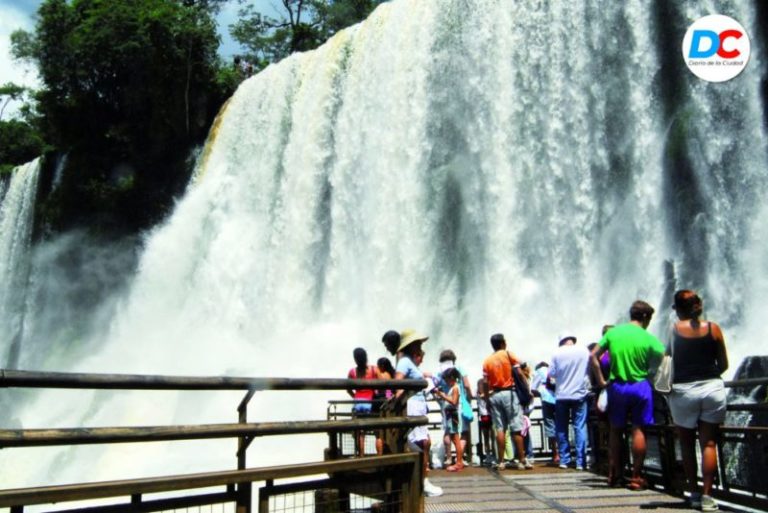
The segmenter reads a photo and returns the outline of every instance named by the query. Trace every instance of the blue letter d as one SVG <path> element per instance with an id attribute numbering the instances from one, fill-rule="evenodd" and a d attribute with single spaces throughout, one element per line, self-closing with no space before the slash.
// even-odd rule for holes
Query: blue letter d
<path id="1" fill-rule="evenodd" d="M 694 30 L 689 54 L 689 58 L 707 58 L 715 55 L 718 50 L 720 42 L 718 34 L 712 31 L 706 30 Z M 709 48 L 703 51 L 700 48 L 702 38 L 710 39 L 710 44 Z"/>

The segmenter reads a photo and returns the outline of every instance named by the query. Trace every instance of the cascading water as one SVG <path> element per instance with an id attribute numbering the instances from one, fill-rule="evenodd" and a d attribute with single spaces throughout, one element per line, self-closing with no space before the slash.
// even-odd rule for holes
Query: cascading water
<path id="1" fill-rule="evenodd" d="M 738 78 L 722 84 L 703 83 L 683 68 L 666 66 L 669 52 L 677 52 L 686 26 L 703 14 L 727 12 L 756 35 L 756 13 L 749 2 L 614 2 L 595 4 L 489 0 L 398 0 L 381 5 L 367 22 L 340 33 L 317 51 L 293 56 L 241 84 L 211 136 L 197 180 L 168 222 L 148 237 L 136 278 L 95 355 L 60 370 L 107 372 L 280 376 L 344 376 L 354 347 L 365 346 L 372 358 L 384 352 L 378 338 L 386 329 L 412 326 L 430 334 L 426 366 L 435 363 L 439 349 L 453 347 L 465 368 L 478 371 L 492 332 L 505 332 L 515 353 L 533 362 L 550 356 L 559 333 L 570 332 L 585 342 L 598 339 L 601 325 L 622 320 L 632 300 L 644 297 L 661 310 L 669 304 L 667 268 L 672 267 L 680 285 L 702 290 L 710 316 L 723 324 L 735 360 L 762 345 L 745 298 L 766 290 L 765 256 L 760 270 L 749 264 L 765 248 L 754 213 L 766 201 L 768 160 L 760 86 L 765 50 L 755 39 L 750 65 Z M 68 406 L 71 397 L 52 393 L 30 402 L 18 413 L 28 424 L 61 426 L 232 420 L 239 397 L 211 400 L 182 394 L 96 395 L 84 413 Z M 16 463 L 12 476 L 0 465 L 2 482 L 69 481 L 232 466 L 231 448 L 178 450 L 174 449 L 83 449 L 57 450 L 41 463 Z M 274 395 L 261 394 L 252 407 L 252 419 L 322 418 L 327 394 L 319 394 L 298 408 L 278 404 Z M 274 442 L 258 452 L 260 462 L 320 457 Z M 672 49 L 659 44 L 663 33 L 679 35 Z M 651 328 L 659 334 L 668 319 L 663 312 Z"/>
<path id="2" fill-rule="evenodd" d="M 7 187 L 0 185 L 0 364 L 5 368 L 15 368 L 18 362 L 24 318 L 25 295 L 29 272 L 30 248 L 34 218 L 33 214 L 40 168 L 40 159 L 36 159 L 14 169 Z"/>

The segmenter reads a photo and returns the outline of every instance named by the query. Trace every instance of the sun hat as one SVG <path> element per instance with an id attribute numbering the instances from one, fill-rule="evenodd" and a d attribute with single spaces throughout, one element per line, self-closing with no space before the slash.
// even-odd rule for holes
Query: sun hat
<path id="1" fill-rule="evenodd" d="M 572 340 L 574 344 L 577 343 L 577 339 L 575 336 L 571 335 L 562 335 L 558 337 L 559 341 L 559 346 L 560 346 L 564 345 L 566 341 L 571 340 Z"/>
<path id="2" fill-rule="evenodd" d="M 429 337 L 418 333 L 412 329 L 406 329 L 401 334 L 401 342 L 397 350 L 399 352 L 403 351 L 406 347 L 416 342 L 425 342 Z"/>

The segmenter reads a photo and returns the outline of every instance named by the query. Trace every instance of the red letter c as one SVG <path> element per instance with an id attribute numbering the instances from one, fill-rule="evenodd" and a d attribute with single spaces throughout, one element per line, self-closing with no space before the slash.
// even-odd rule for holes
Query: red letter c
<path id="1" fill-rule="evenodd" d="M 737 39 L 741 38 L 743 34 L 739 31 L 734 29 L 730 29 L 724 31 L 719 34 L 720 46 L 716 54 L 725 59 L 732 59 L 737 57 L 740 55 L 740 51 L 736 49 L 727 52 L 724 48 L 724 41 L 729 38 L 733 38 Z"/>

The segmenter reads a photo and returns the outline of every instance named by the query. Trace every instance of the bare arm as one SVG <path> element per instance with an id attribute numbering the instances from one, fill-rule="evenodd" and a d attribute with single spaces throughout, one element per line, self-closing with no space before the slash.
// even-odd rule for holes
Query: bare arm
<path id="1" fill-rule="evenodd" d="M 397 371 L 395 374 L 395 379 L 398 380 L 405 379 L 405 374 L 402 372 Z M 399 397 L 404 393 L 404 389 L 397 389 L 395 393 L 395 397 Z"/>
<path id="2" fill-rule="evenodd" d="M 463 382 L 467 400 L 471 400 L 474 396 L 472 392 L 471 384 L 469 380 L 468 376 L 465 375 L 463 378 Z"/>
<path id="3" fill-rule="evenodd" d="M 459 391 L 458 386 L 454 386 L 449 392 L 451 393 L 447 394 L 437 389 L 436 388 L 434 392 L 436 396 L 446 401 L 454 406 L 458 406 L 459 402 Z"/>
<path id="4" fill-rule="evenodd" d="M 711 332 L 717 344 L 717 364 L 721 374 L 727 370 L 729 366 L 727 351 L 724 339 L 724 337 L 720 328 L 716 323 L 711 323 Z"/>
<path id="5" fill-rule="evenodd" d="M 607 386 L 607 384 L 602 374 L 599 360 L 602 355 L 606 350 L 598 345 L 592 350 L 591 357 L 591 368 L 598 388 L 603 388 Z"/>

